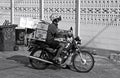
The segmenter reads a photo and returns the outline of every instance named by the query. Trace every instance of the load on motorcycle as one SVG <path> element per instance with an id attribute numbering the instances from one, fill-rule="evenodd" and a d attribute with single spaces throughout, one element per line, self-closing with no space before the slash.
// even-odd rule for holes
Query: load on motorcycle
<path id="1" fill-rule="evenodd" d="M 70 30 L 58 30 L 58 23 L 61 19 L 61 16 L 54 16 L 57 14 L 52 14 L 50 17 L 51 21 L 52 19 L 52 24 L 51 24 L 48 26 L 47 35 L 46 34 L 47 38 L 46 41 L 37 40 L 36 38 L 34 41 L 34 39 L 30 41 L 31 45 L 30 43 L 29 50 L 27 51 L 31 52 L 29 58 L 30 63 L 32 66 L 33 67 L 37 69 L 45 69 L 51 64 L 59 66 L 63 68 L 67 67 L 67 66 L 71 68 L 71 67 L 75 69 L 77 70 L 75 71 L 82 72 L 88 72 L 93 68 L 94 64 L 94 59 L 92 55 L 87 51 L 85 50 L 81 50 L 80 46 L 79 46 L 81 43 L 81 41 L 79 37 L 75 37 L 75 39 L 73 35 L 73 30 L 71 26 Z M 58 38 L 60 37 L 62 36 L 62 38 Z M 62 46 L 61 44 L 62 42 Z"/>

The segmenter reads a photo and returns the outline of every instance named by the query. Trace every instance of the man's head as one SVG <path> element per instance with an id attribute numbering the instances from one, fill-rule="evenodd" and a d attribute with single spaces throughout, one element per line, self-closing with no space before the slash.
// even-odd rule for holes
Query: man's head
<path id="1" fill-rule="evenodd" d="M 57 14 L 52 14 L 50 17 L 50 19 L 52 22 L 57 24 L 60 20 L 61 22 L 61 16 Z"/>

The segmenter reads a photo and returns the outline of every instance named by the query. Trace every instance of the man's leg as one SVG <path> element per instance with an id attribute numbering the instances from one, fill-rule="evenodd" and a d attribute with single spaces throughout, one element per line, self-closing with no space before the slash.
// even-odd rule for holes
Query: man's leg
<path id="1" fill-rule="evenodd" d="M 59 47 L 58 52 L 57 51 L 56 57 L 59 57 L 60 54 L 64 48 L 65 45 L 63 43 L 59 43 Z"/>
<path id="2" fill-rule="evenodd" d="M 59 44 L 59 49 L 58 50 L 55 58 L 53 59 L 59 64 L 63 63 L 62 62 L 62 57 L 61 59 L 60 54 L 64 48 L 65 45 L 62 43 Z"/>
<path id="3" fill-rule="evenodd" d="M 60 54 L 64 48 L 65 45 L 64 44 L 59 42 L 60 41 L 51 41 L 53 42 L 49 45 L 54 48 L 55 48 L 59 49 L 58 50 L 54 59 L 52 60 L 59 61 L 60 64 L 61 61 Z"/>

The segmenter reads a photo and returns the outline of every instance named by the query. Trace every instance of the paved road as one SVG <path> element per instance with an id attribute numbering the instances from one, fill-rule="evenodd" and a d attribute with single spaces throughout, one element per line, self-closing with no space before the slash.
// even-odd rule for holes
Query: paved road
<path id="1" fill-rule="evenodd" d="M 120 78 L 120 70 L 119 65 L 116 65 L 109 62 L 110 61 L 106 59 L 101 57 L 95 57 L 96 63 L 95 61 L 95 65 L 93 69 L 93 70 L 88 73 L 81 73 L 75 72 L 71 70 L 67 69 L 57 69 L 56 67 L 52 66 L 51 66 L 48 68 L 44 70 L 37 70 L 32 68 L 29 64 L 28 58 L 25 56 L 24 55 L 26 54 L 20 55 L 19 53 L 14 55 L 11 55 L 14 53 L 1 53 L 0 60 L 0 78 Z"/>

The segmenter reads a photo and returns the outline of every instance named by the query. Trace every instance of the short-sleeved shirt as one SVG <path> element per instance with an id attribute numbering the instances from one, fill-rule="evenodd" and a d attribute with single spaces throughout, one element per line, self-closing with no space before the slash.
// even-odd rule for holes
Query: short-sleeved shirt
<path id="1" fill-rule="evenodd" d="M 50 43 L 53 42 L 58 33 L 58 25 L 57 24 L 53 24 L 53 23 L 49 25 L 48 28 L 47 35 L 46 42 Z"/>

